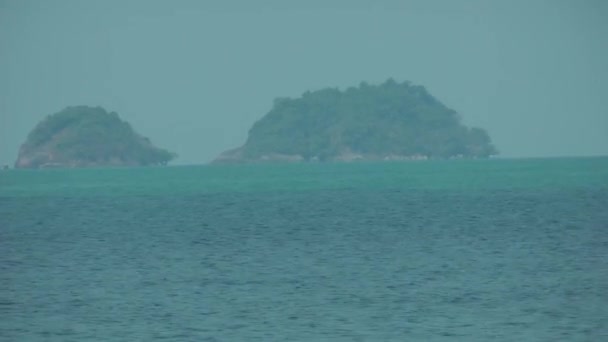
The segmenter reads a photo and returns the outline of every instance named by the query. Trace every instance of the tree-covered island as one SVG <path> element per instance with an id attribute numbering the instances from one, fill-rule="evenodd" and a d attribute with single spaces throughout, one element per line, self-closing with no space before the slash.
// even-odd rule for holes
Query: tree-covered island
<path id="1" fill-rule="evenodd" d="M 100 107 L 74 106 L 48 116 L 35 127 L 29 134 L 26 141 L 20 148 L 18 158 L 15 164 L 15 168 L 74 167 L 133 166 L 164 165 L 175 158 L 175 154 L 152 145 L 149 139 L 137 134 L 128 122 L 123 121 L 116 112 L 108 112 Z"/>
<path id="2" fill-rule="evenodd" d="M 223 153 L 213 162 L 316 161 L 394 160 L 448 159 L 455 158 L 487 158 L 498 153 L 485 130 L 478 128 L 469 128 L 461 124 L 458 113 L 448 108 L 427 92 L 424 87 L 407 82 L 399 83 L 390 79 L 384 83 L 376 86 L 362 83 L 357 87 L 352 87 L 343 91 L 333 88 L 304 93 L 299 99 L 279 98 L 275 100 L 272 109 L 251 127 L 246 143 L 241 147 Z"/>

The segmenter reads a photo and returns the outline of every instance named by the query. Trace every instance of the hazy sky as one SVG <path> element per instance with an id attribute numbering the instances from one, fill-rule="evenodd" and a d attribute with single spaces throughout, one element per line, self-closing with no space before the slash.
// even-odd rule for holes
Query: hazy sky
<path id="1" fill-rule="evenodd" d="M 14 164 L 19 146 L 36 123 L 69 105 L 99 105 L 116 112 L 157 145 L 180 154 L 177 164 L 207 162 L 226 149 L 244 144 L 249 127 L 270 110 L 274 97 L 297 97 L 307 90 L 315 90 L 329 86 L 343 89 L 361 82 L 380 83 L 390 77 L 423 85 L 439 100 L 462 115 L 465 124 L 486 128 L 504 157 L 583 155 L 608 155 L 608 0 L 493 1 L 489 0 L 401 1 L 312 0 L 300 1 L 202 1 L 124 1 L 0 0 L 0 164 Z"/>

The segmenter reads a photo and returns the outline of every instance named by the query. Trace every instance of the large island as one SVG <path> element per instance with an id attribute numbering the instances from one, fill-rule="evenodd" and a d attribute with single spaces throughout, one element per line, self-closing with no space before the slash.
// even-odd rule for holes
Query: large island
<path id="1" fill-rule="evenodd" d="M 453 110 L 448 108 L 426 91 L 424 87 L 405 82 L 400 83 L 390 79 L 384 83 L 376 86 L 365 83 L 342 91 L 332 88 L 305 93 L 298 99 L 280 98 L 275 100 L 273 108 L 250 129 L 247 141 L 243 146 L 223 153 L 213 161 L 217 163 L 267 162 L 336 161 L 371 160 L 409 160 L 471 158 L 487 158 L 498 153 L 485 130 L 478 128 L 468 128 L 461 124 L 459 115 Z"/>
<path id="2" fill-rule="evenodd" d="M 35 127 L 29 134 L 26 141 L 20 148 L 18 158 L 15 164 L 15 168 L 78 167 L 134 166 L 165 165 L 176 155 L 168 151 L 154 146 L 149 139 L 137 134 L 128 122 L 123 121 L 116 112 L 108 112 L 100 107 L 76 106 L 67 108 L 60 112 L 48 116 Z"/>

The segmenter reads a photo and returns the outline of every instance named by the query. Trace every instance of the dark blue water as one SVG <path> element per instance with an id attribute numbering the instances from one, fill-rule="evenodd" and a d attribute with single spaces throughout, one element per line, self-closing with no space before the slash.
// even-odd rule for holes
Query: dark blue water
<path id="1" fill-rule="evenodd" d="M 604 187 L 566 187 L 537 189 L 499 188 L 471 191 L 459 189 L 313 189 L 306 191 L 264 191 L 101 196 L 25 195 L 0 197 L 0 339 L 4 341 L 149 341 L 154 340 L 205 341 L 608 341 L 608 193 Z"/>

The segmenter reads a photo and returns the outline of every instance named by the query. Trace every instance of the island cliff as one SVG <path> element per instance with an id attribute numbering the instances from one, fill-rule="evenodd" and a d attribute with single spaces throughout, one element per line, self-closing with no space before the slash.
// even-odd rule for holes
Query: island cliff
<path id="1" fill-rule="evenodd" d="M 67 108 L 60 112 L 48 116 L 35 127 L 29 134 L 26 141 L 20 148 L 18 158 L 15 164 L 15 168 L 76 167 L 130 166 L 165 165 L 176 156 L 163 149 L 153 146 L 149 139 L 138 135 L 133 129 L 130 124 L 120 119 L 117 113 L 107 111 L 100 107 L 76 106 Z"/>
<path id="2" fill-rule="evenodd" d="M 399 83 L 391 79 L 377 86 L 365 83 L 342 91 L 330 88 L 312 92 L 307 92 L 297 99 L 283 98 L 275 99 L 273 109 L 250 128 L 247 142 L 241 147 L 224 152 L 213 161 L 217 163 L 266 162 L 340 161 L 367 160 L 409 160 L 471 158 L 487 158 L 498 153 L 485 130 L 478 128 L 468 128 L 461 124 L 459 115 L 453 110 L 448 108 L 427 92 L 426 88 L 406 82 Z"/>

